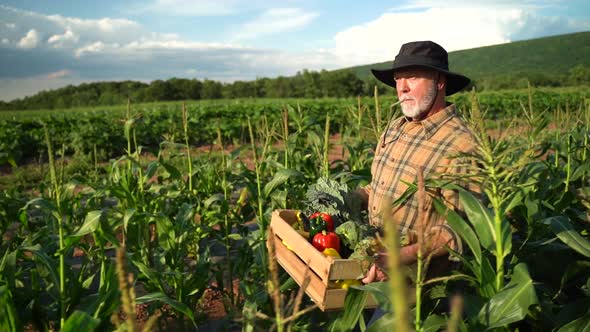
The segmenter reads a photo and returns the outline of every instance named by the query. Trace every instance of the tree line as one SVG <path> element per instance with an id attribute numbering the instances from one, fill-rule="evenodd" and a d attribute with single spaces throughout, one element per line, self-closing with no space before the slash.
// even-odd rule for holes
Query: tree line
<path id="1" fill-rule="evenodd" d="M 193 79 L 173 78 L 166 80 L 157 80 L 147 83 L 132 81 L 84 83 L 77 86 L 69 85 L 65 87 L 53 90 L 40 92 L 32 96 L 7 102 L 0 101 L 0 110 L 53 109 L 93 106 L 119 105 L 125 103 L 129 100 L 134 103 L 182 100 L 200 100 L 230 98 L 304 98 L 345 97 L 361 95 L 372 95 L 374 86 L 378 84 L 376 80 L 372 79 L 363 81 L 353 73 L 345 70 L 333 71 L 314 71 L 304 70 L 291 77 L 280 76 L 276 78 L 260 78 L 250 81 L 236 81 L 229 84 L 207 79 L 203 80 Z M 379 84 L 380 93 L 387 92 L 387 87 Z"/>
<path id="2" fill-rule="evenodd" d="M 372 75 L 362 80 L 353 70 L 319 71 L 303 70 L 290 77 L 280 76 L 276 78 L 260 78 L 250 81 L 238 81 L 226 83 L 207 79 L 203 80 L 193 79 L 173 78 L 166 80 L 157 80 L 147 83 L 132 81 L 84 83 L 77 86 L 70 85 L 54 90 L 40 92 L 32 96 L 7 102 L 0 101 L 0 110 L 54 109 L 118 105 L 125 104 L 128 100 L 135 103 L 182 100 L 197 100 L 243 98 L 309 98 L 367 96 L 373 95 L 376 86 L 380 95 L 390 93 L 392 89 L 377 81 Z M 514 72 L 475 79 L 469 88 L 476 87 L 479 91 L 490 90 L 526 88 L 529 83 L 533 86 L 571 86 L 590 85 L 590 68 L 583 65 L 578 65 L 559 75 L 537 72 Z"/>

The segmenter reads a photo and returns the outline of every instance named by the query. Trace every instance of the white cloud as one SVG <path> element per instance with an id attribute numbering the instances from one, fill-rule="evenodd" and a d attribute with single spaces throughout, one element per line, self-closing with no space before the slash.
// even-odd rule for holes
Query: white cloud
<path id="1" fill-rule="evenodd" d="M 111 42 L 127 42 L 143 36 L 151 34 L 144 26 L 134 21 L 126 19 L 100 18 L 102 19 L 84 19 L 65 17 L 59 15 L 41 16 L 39 19 L 44 21 L 50 25 L 50 29 L 57 29 L 60 33 L 66 30 L 66 34 L 70 31 L 73 38 L 74 37 L 82 43 L 90 41 L 103 40 L 108 40 Z"/>
<path id="2" fill-rule="evenodd" d="M 432 8 L 438 8 L 443 7 L 448 9 L 485 8 L 489 10 L 499 10 L 507 8 L 515 8 L 515 5 L 522 9 L 533 10 L 559 5 L 559 3 L 563 3 L 563 0 L 520 0 L 516 5 L 514 0 L 446 0 L 443 2 L 439 0 L 413 0 L 396 6 L 391 9 L 395 11 L 422 10 Z"/>
<path id="3" fill-rule="evenodd" d="M 38 33 L 35 29 L 30 29 L 32 30 L 29 30 L 25 37 L 21 38 L 19 42 L 18 43 L 18 47 L 25 49 L 29 49 L 37 47 L 40 41 L 40 37 Z"/>
<path id="4" fill-rule="evenodd" d="M 250 0 L 246 1 L 242 0 L 155 0 L 148 4 L 142 4 L 141 7 L 137 6 L 131 9 L 134 12 L 152 12 L 161 15 L 196 16 L 225 16 L 238 14 L 245 11 L 254 10 L 258 10 L 266 8 L 273 3 L 266 0 Z"/>
<path id="5" fill-rule="evenodd" d="M 102 41 L 99 41 L 92 43 L 79 48 L 75 51 L 75 55 L 76 57 L 80 57 L 85 54 L 90 53 L 98 53 L 104 50 L 105 49 L 105 45 Z"/>
<path id="6" fill-rule="evenodd" d="M 12 23 L 5 23 L 5 27 L 9 29 L 14 29 L 16 28 L 16 24 Z"/>
<path id="7" fill-rule="evenodd" d="M 2 38 L 1 43 L 6 45 L 9 44 L 9 40 L 6 38 Z"/>
<path id="8" fill-rule="evenodd" d="M 54 45 L 54 47 L 63 47 L 66 43 L 70 42 L 71 43 L 77 43 L 79 39 L 79 37 L 76 33 L 75 35 L 70 28 L 67 28 L 65 32 L 61 35 L 57 34 L 52 36 L 48 39 L 48 43 Z"/>
<path id="9" fill-rule="evenodd" d="M 308 24 L 316 18 L 320 14 L 313 12 L 309 12 L 296 8 L 277 8 L 273 9 L 270 9 L 255 19 L 240 26 L 235 33 L 234 38 L 238 40 L 247 39 L 253 39 L 265 35 L 275 34 L 298 29 Z"/>
<path id="10" fill-rule="evenodd" d="M 463 1 L 453 1 L 450 8 L 434 7 L 422 10 L 404 11 L 395 9 L 370 22 L 351 27 L 336 34 L 334 38 L 335 44 L 334 52 L 339 61 L 353 65 L 392 60 L 403 43 L 415 40 L 432 40 L 440 44 L 448 51 L 461 50 L 547 35 L 539 30 L 546 29 L 556 18 L 538 16 L 534 11 L 504 5 L 496 7 L 478 5 L 477 1 L 467 6 Z M 589 22 L 568 20 L 558 19 L 559 23 L 554 24 L 553 31 L 564 33 L 589 29 Z M 419 7 L 432 1 L 422 1 L 416 4 Z"/>
<path id="11" fill-rule="evenodd" d="M 160 13 L 165 13 L 177 15 L 211 16 L 214 15 L 227 15 L 235 13 L 240 3 L 236 0 L 156 0 L 153 4 L 146 6 L 148 10 Z"/>

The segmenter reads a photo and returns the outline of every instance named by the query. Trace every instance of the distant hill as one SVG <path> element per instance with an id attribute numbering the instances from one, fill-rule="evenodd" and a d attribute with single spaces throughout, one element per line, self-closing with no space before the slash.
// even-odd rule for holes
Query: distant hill
<path id="1" fill-rule="evenodd" d="M 499 77 L 514 76 L 521 74 L 554 77 L 561 77 L 574 67 L 579 66 L 590 68 L 590 31 L 584 32 L 553 36 L 528 40 L 451 52 L 449 54 L 450 70 L 462 73 L 478 82 Z M 384 62 L 341 69 L 353 71 L 360 78 L 365 80 L 372 76 L 369 72 L 371 68 L 383 69 L 391 67 L 392 61 Z"/>

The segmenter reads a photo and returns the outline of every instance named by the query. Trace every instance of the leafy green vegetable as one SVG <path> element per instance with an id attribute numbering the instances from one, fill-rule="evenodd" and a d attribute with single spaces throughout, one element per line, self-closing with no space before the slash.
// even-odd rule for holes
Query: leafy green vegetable
<path id="1" fill-rule="evenodd" d="M 327 213 L 335 219 L 335 227 L 347 221 L 352 220 L 358 223 L 367 223 L 368 221 L 361 211 L 361 201 L 350 189 L 347 185 L 325 177 L 321 177 L 313 184 L 307 190 L 304 203 L 305 208 L 304 212 L 308 215 L 318 211 Z"/>

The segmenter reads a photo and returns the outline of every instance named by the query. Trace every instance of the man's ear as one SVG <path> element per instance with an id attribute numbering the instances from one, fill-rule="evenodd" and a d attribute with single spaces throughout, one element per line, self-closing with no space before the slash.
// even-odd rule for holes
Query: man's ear
<path id="1" fill-rule="evenodd" d="M 437 83 L 437 87 L 439 91 L 445 91 L 447 83 L 447 77 L 445 74 L 441 73 L 439 73 L 439 77 Z"/>

